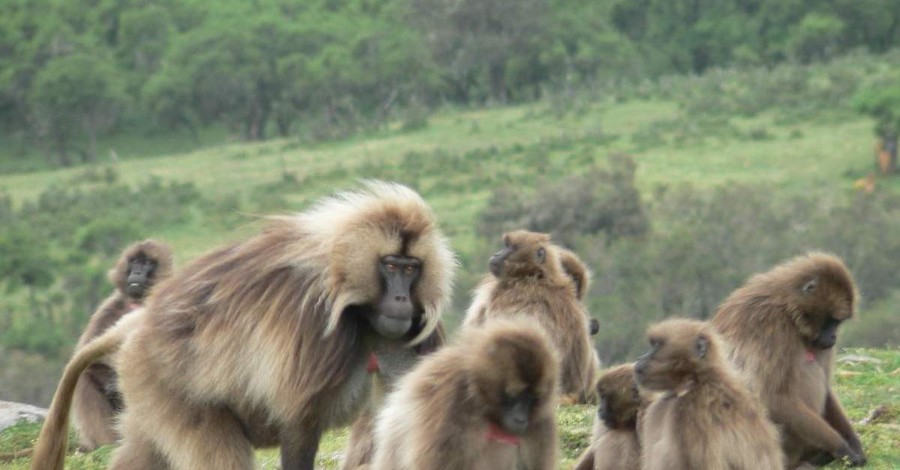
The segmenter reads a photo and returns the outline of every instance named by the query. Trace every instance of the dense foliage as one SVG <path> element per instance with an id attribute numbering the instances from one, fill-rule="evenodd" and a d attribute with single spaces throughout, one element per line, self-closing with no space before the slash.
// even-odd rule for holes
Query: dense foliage
<path id="1" fill-rule="evenodd" d="M 633 340 L 640 337 L 647 323 L 671 316 L 709 317 L 721 301 L 753 273 L 761 272 L 792 256 L 812 250 L 823 250 L 839 254 L 852 270 L 860 288 L 863 309 L 879 312 L 877 317 L 864 319 L 868 325 L 876 324 L 887 334 L 871 334 L 876 329 L 865 327 L 857 334 L 852 323 L 844 341 L 880 346 L 892 343 L 891 336 L 900 332 L 900 322 L 879 311 L 896 301 L 888 298 L 900 283 L 895 266 L 900 259 L 900 240 L 891 235 L 900 232 L 900 200 L 896 196 L 857 194 L 846 202 L 823 203 L 818 197 L 797 197 L 773 201 L 771 188 L 736 185 L 703 192 L 690 186 L 660 187 L 647 201 L 651 230 L 646 228 L 643 213 L 634 211 L 643 204 L 641 195 L 631 186 L 614 198 L 595 193 L 561 192 L 555 183 L 529 191 L 519 190 L 516 199 L 541 201 L 541 194 L 556 193 L 555 201 L 511 211 L 508 215 L 530 221 L 544 213 L 553 213 L 562 220 L 574 209 L 591 221 L 593 214 L 607 214 L 608 226 L 640 227 L 624 233 L 600 230 L 595 225 L 559 224 L 556 239 L 578 252 L 594 270 L 594 282 L 588 299 L 591 312 L 603 322 L 595 344 L 603 360 L 616 362 L 637 356 L 643 345 Z M 591 175 L 570 178 L 566 187 L 589 186 L 594 179 Z M 481 215 L 482 224 L 493 219 L 495 214 L 490 208 Z M 507 188 L 497 191 L 497 196 L 516 192 Z M 488 239 L 484 243 L 497 247 L 496 240 Z"/>
<path id="2" fill-rule="evenodd" d="M 881 54 L 900 42 L 900 11 L 893 0 L 829 0 L 820 2 L 771 0 L 387 0 L 301 0 L 225 1 L 10 0 L 0 3 L 0 138 L 25 148 L 38 142 L 56 165 L 96 159 L 96 137 L 126 129 L 168 132 L 178 128 L 196 137 L 198 129 L 215 124 L 247 140 L 263 139 L 271 135 L 329 138 L 398 118 L 418 123 L 426 107 L 445 101 L 467 104 L 533 99 L 551 90 L 571 90 L 594 84 L 729 66 L 773 66 L 786 61 L 806 63 L 832 59 L 860 47 Z"/>

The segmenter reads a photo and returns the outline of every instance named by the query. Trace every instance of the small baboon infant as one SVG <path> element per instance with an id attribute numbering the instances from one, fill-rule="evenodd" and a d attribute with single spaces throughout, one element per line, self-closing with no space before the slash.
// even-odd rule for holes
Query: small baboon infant
<path id="1" fill-rule="evenodd" d="M 601 376 L 596 386 L 596 392 L 600 402 L 591 440 L 591 446 L 584 452 L 574 470 L 639 470 L 641 465 L 640 446 L 636 426 L 639 412 L 649 404 L 648 397 L 639 390 L 635 380 L 633 364 L 624 364 L 605 371 Z"/>

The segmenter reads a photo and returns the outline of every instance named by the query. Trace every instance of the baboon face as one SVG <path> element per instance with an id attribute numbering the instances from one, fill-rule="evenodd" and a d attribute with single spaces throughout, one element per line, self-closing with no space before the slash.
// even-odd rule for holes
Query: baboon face
<path id="1" fill-rule="evenodd" d="M 544 272 L 547 261 L 548 251 L 550 243 L 550 237 L 546 234 L 523 231 L 516 231 L 505 234 L 502 239 L 504 246 L 502 250 L 496 253 L 490 258 L 489 265 L 490 272 L 496 277 L 500 278 L 507 277 L 522 277 L 540 275 Z"/>
<path id="2" fill-rule="evenodd" d="M 647 335 L 650 345 L 650 350 L 640 357 L 634 365 L 635 379 L 640 386 L 650 390 L 671 390 L 676 389 L 700 369 L 706 359 L 711 342 L 709 333 L 705 331 L 695 322 L 684 320 L 674 320 L 651 326 Z"/>
<path id="3" fill-rule="evenodd" d="M 638 411 L 642 403 L 642 399 L 635 380 L 633 365 L 625 365 L 616 368 L 604 374 L 598 382 L 596 387 L 600 401 L 598 412 L 598 417 L 608 428 L 613 429 L 634 426 Z"/>
<path id="4" fill-rule="evenodd" d="M 476 391 L 486 410 L 486 419 L 511 434 L 520 435 L 526 434 L 530 426 L 546 408 L 546 404 L 553 394 L 553 385 L 556 379 L 554 370 L 547 363 L 550 351 L 542 347 L 536 351 L 532 345 L 526 345 L 522 338 L 504 338 L 490 346 L 484 354 L 484 359 L 473 372 Z"/>
<path id="5" fill-rule="evenodd" d="M 369 322 L 379 335 L 394 339 L 401 337 L 409 331 L 417 314 L 417 310 L 412 294 L 415 285 L 421 274 L 422 268 L 422 262 L 416 258 L 407 256 L 395 255 L 384 256 L 379 262 L 378 270 L 383 286 L 383 291 L 376 309 L 370 310 L 368 317 Z"/>
<path id="6" fill-rule="evenodd" d="M 807 280 L 799 290 L 798 299 L 798 305 L 803 314 L 794 318 L 798 328 L 812 348 L 822 350 L 829 349 L 835 345 L 837 338 L 837 329 L 842 322 L 853 315 L 853 293 L 852 286 L 843 285 L 838 279 L 833 280 L 821 277 Z"/>
<path id="7" fill-rule="evenodd" d="M 126 294 L 130 297 L 136 299 L 142 299 L 153 282 L 153 280 L 157 266 L 157 262 L 146 256 L 142 251 L 135 256 L 129 259 L 128 262 L 126 281 Z"/>

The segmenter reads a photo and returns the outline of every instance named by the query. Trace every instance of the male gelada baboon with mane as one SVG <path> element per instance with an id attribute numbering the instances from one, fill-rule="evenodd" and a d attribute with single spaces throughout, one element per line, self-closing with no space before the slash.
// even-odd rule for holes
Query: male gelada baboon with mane
<path id="1" fill-rule="evenodd" d="M 449 300 L 455 260 L 429 206 L 413 190 L 397 184 L 370 182 L 362 190 L 324 199 L 309 210 L 292 216 L 273 217 L 266 229 L 251 238 L 214 251 L 189 264 L 158 286 L 149 305 L 130 324 L 130 331 L 117 327 L 88 344 L 67 366 L 35 450 L 34 469 L 61 469 L 65 450 L 64 427 L 73 377 L 97 356 L 118 350 L 116 363 L 125 404 L 121 424 L 122 440 L 112 459 L 111 469 L 246 470 L 254 468 L 253 447 L 280 446 L 282 469 L 313 469 L 319 441 L 324 430 L 349 423 L 368 400 L 370 381 L 368 369 L 372 353 L 388 343 L 415 346 L 433 336 L 442 311 Z"/>

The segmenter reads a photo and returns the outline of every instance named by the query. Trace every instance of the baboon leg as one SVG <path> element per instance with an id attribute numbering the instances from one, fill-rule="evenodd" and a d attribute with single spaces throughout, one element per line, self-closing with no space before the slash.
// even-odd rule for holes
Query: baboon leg
<path id="1" fill-rule="evenodd" d="M 170 468 L 177 470 L 215 469 L 220 470 L 252 470 L 254 466 L 252 448 L 239 422 L 227 408 L 188 404 L 172 394 L 166 394 L 159 386 L 142 391 L 153 396 L 136 402 L 134 406 L 128 406 L 122 416 L 122 433 L 124 442 L 152 442 L 149 448 L 154 449 L 168 460 Z M 138 457 L 146 459 L 150 457 L 146 450 Z"/>
<path id="2" fill-rule="evenodd" d="M 322 434 L 322 429 L 314 425 L 307 426 L 296 425 L 287 427 L 294 432 L 285 432 L 281 437 L 281 468 L 284 470 L 313 470 L 315 465 L 315 457 Z"/>
<path id="3" fill-rule="evenodd" d="M 594 470 L 594 450 L 593 446 L 586 448 L 573 470 Z"/>
<path id="4" fill-rule="evenodd" d="M 843 437 L 827 423 L 824 419 L 813 412 L 806 404 L 796 400 L 786 400 L 771 407 L 771 412 L 774 421 L 782 423 L 784 428 L 792 433 L 800 441 L 809 447 L 822 449 L 834 455 L 838 455 L 849 450 Z"/>
<path id="5" fill-rule="evenodd" d="M 77 432 L 80 450 L 87 452 L 92 451 L 103 445 L 115 442 L 118 438 L 113 426 L 116 413 L 103 393 L 98 389 L 96 385 L 88 380 L 87 373 L 78 381 L 75 391 L 75 401 L 72 411 Z"/>
<path id="6" fill-rule="evenodd" d="M 374 454 L 374 419 L 373 412 L 369 411 L 359 416 L 356 421 L 352 425 L 348 441 L 347 450 L 342 468 L 344 470 L 353 470 L 362 467 L 369 462 Z"/>
<path id="7" fill-rule="evenodd" d="M 854 430 L 851 423 L 844 412 L 832 390 L 829 390 L 827 397 L 824 418 L 847 442 L 853 450 L 859 453 L 863 453 L 862 445 L 858 436 Z"/>
<path id="8" fill-rule="evenodd" d="M 127 441 L 123 442 L 121 446 L 115 450 L 112 461 L 110 465 L 110 470 L 169 470 L 171 467 L 163 457 L 156 450 L 150 440 L 133 438 Z"/>
<path id="9" fill-rule="evenodd" d="M 223 409 L 187 410 L 180 420 L 168 423 L 166 431 L 159 434 L 164 437 L 158 442 L 163 451 L 170 459 L 174 468 L 178 470 L 185 470 L 206 468 L 224 470 L 252 470 L 254 466 L 252 448 L 237 420 L 230 411 Z"/>

